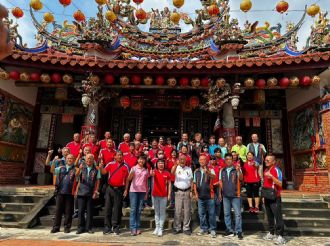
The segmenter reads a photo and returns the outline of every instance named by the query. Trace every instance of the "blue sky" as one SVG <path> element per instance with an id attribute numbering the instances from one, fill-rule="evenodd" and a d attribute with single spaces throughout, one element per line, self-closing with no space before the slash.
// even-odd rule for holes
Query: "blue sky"
<path id="1" fill-rule="evenodd" d="M 281 23 L 283 27 L 281 32 L 284 33 L 286 23 L 290 21 L 297 23 L 303 14 L 304 5 L 310 5 L 316 2 L 321 8 L 321 10 L 330 12 L 330 0 L 286 0 L 289 4 L 289 12 L 282 15 L 274 11 L 276 4 L 279 0 L 252 0 L 253 6 L 250 12 L 244 13 L 239 10 L 239 5 L 242 0 L 230 0 L 231 11 L 231 16 L 239 19 L 241 27 L 246 20 L 253 22 L 258 20 L 260 26 L 267 20 L 272 26 Z M 55 15 L 55 19 L 61 24 L 64 20 L 73 20 L 72 15 L 78 8 L 82 10 L 86 16 L 95 16 L 97 10 L 95 0 L 73 0 L 71 5 L 65 8 L 61 5 L 58 0 L 42 0 L 44 7 L 41 12 L 36 14 L 37 18 L 42 22 L 42 16 L 44 12 L 51 12 Z M 8 8 L 12 8 L 18 6 L 24 10 L 24 17 L 18 20 L 20 26 L 19 31 L 23 37 L 23 41 L 28 44 L 29 47 L 33 47 L 35 44 L 34 36 L 36 31 L 32 23 L 30 15 L 28 11 L 30 0 L 1 0 L 1 3 L 5 5 Z M 146 10 L 151 10 L 151 8 L 157 8 L 162 9 L 166 6 L 173 8 L 172 0 L 145 0 L 141 6 Z M 303 47 L 310 32 L 310 27 L 313 22 L 313 18 L 307 16 L 304 24 L 298 34 L 299 39 L 299 43 L 298 47 Z M 183 12 L 193 15 L 196 9 L 201 8 L 200 0 L 185 0 L 185 4 L 180 10 Z M 188 26 L 182 26 L 183 30 L 187 30 Z"/>

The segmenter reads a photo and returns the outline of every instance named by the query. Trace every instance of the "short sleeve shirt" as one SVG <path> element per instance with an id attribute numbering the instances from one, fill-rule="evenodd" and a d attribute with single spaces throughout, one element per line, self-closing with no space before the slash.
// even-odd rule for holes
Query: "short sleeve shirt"
<path id="1" fill-rule="evenodd" d="M 138 164 L 131 169 L 131 172 L 135 172 L 134 173 L 130 188 L 130 192 L 147 192 L 147 185 L 149 174 L 148 169 L 139 167 Z"/>
<path id="2" fill-rule="evenodd" d="M 108 183 L 110 186 L 117 187 L 125 186 L 127 177 L 128 177 L 129 173 L 129 167 L 125 164 L 119 164 L 119 163 L 115 161 L 110 163 L 105 167 L 105 170 L 109 172 L 108 181 Z M 118 170 L 116 169 L 119 168 Z"/>
<path id="3" fill-rule="evenodd" d="M 179 165 L 178 165 L 175 172 L 175 180 L 174 185 L 179 189 L 187 189 L 191 187 L 191 182 L 193 178 L 193 175 L 192 170 L 190 167 L 186 166 L 183 168 Z"/>
<path id="4" fill-rule="evenodd" d="M 65 146 L 69 148 L 70 152 L 70 154 L 71 154 L 76 158 L 78 157 L 80 149 L 80 142 L 76 143 L 78 142 L 73 141 L 69 143 Z"/>
<path id="5" fill-rule="evenodd" d="M 155 174 L 153 178 L 153 188 L 152 195 L 156 197 L 167 197 L 168 193 L 167 189 L 168 185 L 168 184 L 171 180 L 171 176 L 169 172 L 164 170 L 163 171 L 155 170 Z"/>
<path id="6" fill-rule="evenodd" d="M 264 180 L 263 186 L 266 188 L 272 188 L 277 190 L 277 195 L 279 198 L 282 188 L 274 183 L 272 179 L 273 178 L 268 178 L 265 174 L 269 170 L 272 175 L 277 179 L 282 182 L 283 180 L 282 172 L 280 168 L 276 166 L 274 166 L 269 169 L 267 167 L 264 171 Z"/>

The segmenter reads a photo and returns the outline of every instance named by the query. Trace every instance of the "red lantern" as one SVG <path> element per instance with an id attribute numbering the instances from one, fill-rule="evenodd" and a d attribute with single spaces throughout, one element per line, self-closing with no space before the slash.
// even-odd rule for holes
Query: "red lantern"
<path id="1" fill-rule="evenodd" d="M 133 0 L 133 2 L 137 4 L 141 4 L 144 0 Z"/>
<path id="2" fill-rule="evenodd" d="M 65 7 L 71 4 L 71 0 L 59 0 L 60 3 Z"/>
<path id="3" fill-rule="evenodd" d="M 33 81 L 37 82 L 41 80 L 40 79 L 41 74 L 37 72 L 34 72 L 30 74 L 30 80 Z"/>
<path id="4" fill-rule="evenodd" d="M 309 86 L 310 85 L 312 81 L 310 77 L 309 76 L 305 76 L 301 78 L 300 77 L 299 83 L 300 81 L 300 85 L 305 86 Z"/>
<path id="5" fill-rule="evenodd" d="M 20 73 L 17 71 L 11 71 L 9 74 L 9 78 L 13 80 L 19 80 L 20 78 Z"/>
<path id="6" fill-rule="evenodd" d="M 186 77 L 182 77 L 184 78 L 181 78 L 179 82 L 180 86 L 184 86 L 184 87 L 189 85 L 189 79 Z"/>
<path id="7" fill-rule="evenodd" d="M 62 78 L 61 74 L 57 73 L 55 73 L 51 75 L 51 81 L 55 83 L 60 83 L 62 79 Z"/>
<path id="8" fill-rule="evenodd" d="M 135 14 L 135 15 L 138 20 L 142 20 L 146 19 L 147 15 L 145 11 L 141 8 L 137 10 Z"/>
<path id="9" fill-rule="evenodd" d="M 141 77 L 138 75 L 133 75 L 131 78 L 132 83 L 135 85 L 140 85 L 142 81 Z"/>
<path id="10" fill-rule="evenodd" d="M 115 80 L 114 76 L 110 74 L 107 74 L 104 79 L 106 83 L 107 84 L 111 85 L 114 84 Z"/>
<path id="11" fill-rule="evenodd" d="M 283 1 L 278 2 L 276 6 L 277 13 L 278 12 L 282 14 L 285 13 L 288 9 L 289 8 L 289 4 L 285 1 L 281 0 Z"/>
<path id="12" fill-rule="evenodd" d="M 127 96 L 122 96 L 120 99 L 120 103 L 122 107 L 126 109 L 127 108 L 130 106 L 131 102 L 129 97 Z"/>
<path id="13" fill-rule="evenodd" d="M 207 9 L 210 16 L 215 16 L 219 14 L 220 12 L 219 7 L 215 4 L 211 4 L 213 5 L 210 5 Z"/>
<path id="14" fill-rule="evenodd" d="M 85 21 L 86 17 L 85 19 L 85 16 L 82 11 L 78 10 L 73 14 L 74 19 L 79 22 Z"/>
<path id="15" fill-rule="evenodd" d="M 285 88 L 286 88 L 290 85 L 290 81 L 289 78 L 285 77 L 284 77 L 280 79 L 279 82 L 279 86 Z"/>
<path id="16" fill-rule="evenodd" d="M 261 88 L 265 88 L 266 84 L 266 81 L 263 79 L 258 79 L 255 84 L 257 86 L 255 87 Z"/>
<path id="17" fill-rule="evenodd" d="M 209 80 L 206 76 L 205 78 L 202 78 L 200 84 L 202 87 L 208 87 L 209 85 Z"/>
<path id="18" fill-rule="evenodd" d="M 155 81 L 156 85 L 160 85 L 158 86 L 164 85 L 165 81 L 165 79 L 161 76 L 157 76 Z"/>
<path id="19" fill-rule="evenodd" d="M 24 13 L 21 8 L 17 7 L 13 8 L 15 9 L 12 9 L 12 13 L 15 18 L 19 18 L 23 17 Z"/>
<path id="20" fill-rule="evenodd" d="M 199 98 L 197 96 L 194 96 L 190 97 L 189 101 L 190 105 L 193 109 L 199 106 Z"/>

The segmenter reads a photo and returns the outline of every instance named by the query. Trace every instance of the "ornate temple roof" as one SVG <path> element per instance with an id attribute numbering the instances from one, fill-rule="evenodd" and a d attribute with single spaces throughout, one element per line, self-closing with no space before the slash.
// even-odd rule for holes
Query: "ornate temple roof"
<path id="1" fill-rule="evenodd" d="M 162 10 L 154 9 L 150 12 L 146 12 L 137 5 L 136 9 L 129 0 L 117 0 L 115 1 L 106 1 L 98 6 L 97 16 L 87 19 L 82 15 L 72 23 L 64 21 L 62 25 L 58 24 L 54 20 L 50 22 L 37 20 L 34 9 L 30 6 L 30 12 L 34 26 L 38 31 L 37 39 L 39 43 L 38 47 L 31 49 L 24 47 L 17 32 L 17 24 L 8 20 L 12 36 L 17 41 L 15 53 L 11 56 L 15 59 L 38 61 L 71 66 L 108 67 L 148 69 L 159 68 L 177 69 L 186 68 L 222 68 L 280 65 L 329 59 L 330 41 L 330 25 L 325 13 L 320 13 L 311 29 L 311 33 L 305 47 L 302 51 L 297 51 L 297 32 L 302 25 L 306 16 L 306 9 L 298 23 L 287 23 L 285 33 L 281 34 L 282 24 L 272 25 L 266 21 L 261 26 L 258 21 L 253 23 L 246 21 L 242 30 L 239 26 L 238 20 L 230 17 L 229 1 L 225 0 L 213 1 L 201 0 L 203 8 L 195 10 L 196 14 L 192 18 L 189 14 L 181 12 L 179 7 L 171 11 L 166 7 Z M 191 27 L 189 31 L 182 33 L 179 24 L 180 20 Z"/>

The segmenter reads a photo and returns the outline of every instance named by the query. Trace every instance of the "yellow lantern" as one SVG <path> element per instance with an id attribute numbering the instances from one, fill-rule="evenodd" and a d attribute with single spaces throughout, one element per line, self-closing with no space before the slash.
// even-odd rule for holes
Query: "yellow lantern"
<path id="1" fill-rule="evenodd" d="M 107 3 L 107 0 L 95 0 L 96 3 L 100 5 L 103 5 Z"/>
<path id="2" fill-rule="evenodd" d="M 110 10 L 105 13 L 105 17 L 108 21 L 113 22 L 117 19 L 117 17 L 115 13 L 112 11 Z"/>
<path id="3" fill-rule="evenodd" d="M 170 19 L 174 24 L 178 24 L 180 20 L 180 18 L 181 18 L 179 13 L 175 12 L 171 13 Z"/>
<path id="4" fill-rule="evenodd" d="M 30 2 L 30 6 L 36 11 L 41 10 L 43 7 L 43 5 L 41 1 L 39 0 L 31 0 Z"/>
<path id="5" fill-rule="evenodd" d="M 179 8 L 183 6 L 184 4 L 184 0 L 173 0 L 173 5 L 177 8 Z"/>
<path id="6" fill-rule="evenodd" d="M 312 17 L 313 17 L 319 13 L 320 12 L 320 8 L 319 5 L 315 4 L 313 4 L 307 8 L 307 14 Z"/>
<path id="7" fill-rule="evenodd" d="M 54 22 L 54 15 L 49 12 L 48 12 L 44 14 L 44 21 L 48 23 Z"/>
<path id="8" fill-rule="evenodd" d="M 252 7 L 252 2 L 249 0 L 243 0 L 240 4 L 240 9 L 244 12 L 248 12 Z"/>

